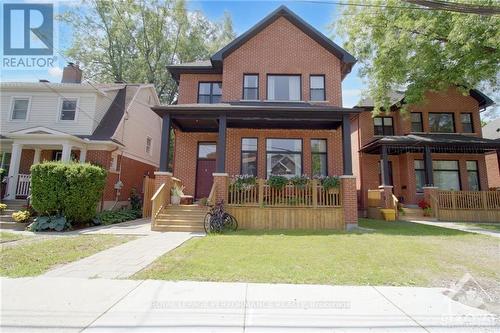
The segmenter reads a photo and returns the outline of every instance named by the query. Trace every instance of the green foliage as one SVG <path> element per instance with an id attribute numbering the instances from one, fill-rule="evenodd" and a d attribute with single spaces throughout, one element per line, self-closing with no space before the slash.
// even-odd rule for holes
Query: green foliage
<path id="1" fill-rule="evenodd" d="M 73 27 L 73 43 L 66 53 L 69 57 L 82 62 L 85 72 L 96 81 L 101 82 L 125 81 L 130 82 L 146 82 L 154 84 L 157 92 L 162 102 L 169 104 L 176 98 L 177 86 L 166 69 L 169 64 L 209 59 L 212 54 L 235 37 L 230 16 L 226 14 L 221 22 L 211 22 L 200 11 L 187 11 L 184 1 L 141 0 L 133 1 L 129 0 L 121 1 L 95 0 L 97 1 L 84 1 L 81 8 L 77 7 L 59 18 Z"/>
<path id="2" fill-rule="evenodd" d="M 3 168 L 0 168 L 0 180 L 1 182 L 6 175 L 7 177 L 7 170 Z"/>
<path id="3" fill-rule="evenodd" d="M 309 180 L 309 179 L 307 176 L 303 175 L 301 176 L 296 176 L 291 178 L 290 180 L 294 186 L 298 187 L 299 188 L 303 188 L 308 184 Z"/>
<path id="4" fill-rule="evenodd" d="M 243 189 L 247 189 L 255 185 L 256 183 L 256 177 L 251 175 L 239 175 L 235 177 L 233 184 L 235 188 L 239 190 Z"/>
<path id="5" fill-rule="evenodd" d="M 7 205 L 3 203 L 0 203 L 0 213 L 7 209 Z"/>
<path id="6" fill-rule="evenodd" d="M 31 231 L 37 232 L 53 230 L 59 232 L 71 228 L 71 223 L 63 216 L 57 215 L 55 216 L 40 216 L 35 219 L 35 221 L 27 228 Z"/>
<path id="7" fill-rule="evenodd" d="M 184 190 L 184 186 L 180 186 L 176 183 L 174 183 L 171 189 L 171 195 L 175 197 L 180 197 L 184 195 L 183 190 Z"/>
<path id="8" fill-rule="evenodd" d="M 134 210 L 140 210 L 142 206 L 141 198 L 140 197 L 137 193 L 137 191 L 135 187 L 131 189 L 131 191 L 129 200 L 131 205 L 131 208 Z"/>
<path id="9" fill-rule="evenodd" d="M 286 177 L 277 175 L 271 175 L 267 181 L 267 184 L 272 188 L 281 190 L 282 189 L 287 185 L 289 180 Z"/>
<path id="10" fill-rule="evenodd" d="M 30 214 L 28 210 L 20 211 L 22 210 L 15 212 L 12 215 L 12 217 L 15 222 L 22 223 L 28 222 L 30 218 Z"/>
<path id="11" fill-rule="evenodd" d="M 419 103 L 423 101 L 425 91 L 429 89 L 439 91 L 458 84 L 463 94 L 468 94 L 468 90 L 482 85 L 490 88 L 494 92 L 498 86 L 500 63 L 500 17 L 493 15 L 482 15 L 459 13 L 441 10 L 412 10 L 406 7 L 416 7 L 412 4 L 395 0 L 373 0 L 370 7 L 354 6 L 344 6 L 340 19 L 332 26 L 346 41 L 345 46 L 358 60 L 361 65 L 359 72 L 361 76 L 366 78 L 369 85 L 367 94 L 374 99 L 376 114 L 383 109 L 387 110 L 391 104 L 390 91 L 405 88 L 405 103 L 410 104 Z M 492 0 L 475 0 L 474 5 L 492 5 Z"/>
<path id="12" fill-rule="evenodd" d="M 42 215 L 62 215 L 72 222 L 86 222 L 92 219 L 104 188 L 107 174 L 103 168 L 87 164 L 52 162 L 47 162 L 31 166 L 32 198 L 32 204 L 34 209 Z"/>
<path id="13" fill-rule="evenodd" d="M 96 219 L 102 223 L 102 224 L 107 225 L 123 222 L 136 219 L 142 217 L 142 212 L 139 210 L 129 209 L 124 210 L 114 211 L 104 211 L 96 215 Z"/>
<path id="14" fill-rule="evenodd" d="M 340 180 L 339 177 L 335 176 L 327 176 L 320 178 L 320 180 L 321 184 L 325 190 L 333 189 L 335 188 L 339 188 L 340 184 Z"/>

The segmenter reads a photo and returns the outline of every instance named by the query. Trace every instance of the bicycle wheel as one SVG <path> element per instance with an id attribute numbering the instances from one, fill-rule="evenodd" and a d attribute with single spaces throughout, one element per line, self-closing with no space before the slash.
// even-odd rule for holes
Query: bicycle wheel
<path id="1" fill-rule="evenodd" d="M 204 220 L 204 229 L 207 234 L 211 232 L 211 226 L 212 214 L 209 212 L 205 215 Z"/>
<path id="2" fill-rule="evenodd" d="M 236 231 L 238 226 L 237 221 L 235 217 L 228 213 L 225 213 L 224 216 L 224 226 L 226 230 Z"/>
<path id="3" fill-rule="evenodd" d="M 236 218 L 232 215 L 228 213 L 229 217 L 230 215 L 231 221 L 231 227 L 232 231 L 236 231 L 238 228 L 238 223 Z"/>

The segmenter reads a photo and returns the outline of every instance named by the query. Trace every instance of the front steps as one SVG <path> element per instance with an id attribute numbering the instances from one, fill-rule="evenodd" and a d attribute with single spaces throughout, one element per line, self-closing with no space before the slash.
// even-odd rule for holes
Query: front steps
<path id="1" fill-rule="evenodd" d="M 423 215 L 423 211 L 421 208 L 409 207 L 405 207 L 407 206 L 403 207 L 404 214 L 399 213 L 399 218 L 400 220 L 409 221 L 413 220 L 426 221 L 437 221 L 437 219 L 432 217 L 424 217 Z"/>
<path id="2" fill-rule="evenodd" d="M 205 216 L 208 211 L 208 207 L 196 205 L 169 205 L 168 207 L 158 214 L 155 225 L 153 226 L 152 230 L 157 231 L 174 231 L 197 232 L 204 232 L 203 221 Z"/>
<path id="3" fill-rule="evenodd" d="M 24 230 L 29 223 L 19 223 L 15 222 L 12 218 L 12 213 L 16 212 L 20 210 L 25 210 L 26 200 L 2 200 L 2 203 L 5 203 L 7 205 L 7 209 L 0 213 L 0 229 L 15 230 Z"/>

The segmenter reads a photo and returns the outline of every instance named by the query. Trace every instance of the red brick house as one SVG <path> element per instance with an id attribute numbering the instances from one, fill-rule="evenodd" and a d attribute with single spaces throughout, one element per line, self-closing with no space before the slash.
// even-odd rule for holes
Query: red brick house
<path id="1" fill-rule="evenodd" d="M 161 148 L 160 172 L 156 176 L 160 183 L 172 176 L 169 169 L 170 127 L 176 132 L 173 156 L 173 176 L 181 181 L 185 187 L 184 192 L 197 198 L 207 198 L 213 190 L 218 199 L 227 199 L 226 189 L 232 175 L 249 174 L 265 180 L 271 175 L 298 176 L 340 176 L 341 202 L 337 207 L 342 228 L 356 225 L 357 219 L 355 179 L 352 174 L 351 131 L 349 119 L 361 110 L 342 107 L 341 82 L 350 71 L 356 59 L 283 5 L 213 55 L 210 60 L 169 66 L 169 71 L 180 87 L 176 105 L 157 106 L 152 108 L 163 120 L 163 134 Z M 288 218 L 293 220 L 298 210 Z M 294 222 L 287 227 L 299 227 Z M 308 200 L 316 200 L 313 194 Z"/>
<path id="2" fill-rule="evenodd" d="M 488 183 L 485 159 L 485 153 L 499 149 L 499 141 L 483 138 L 481 128 L 480 111 L 493 104 L 492 100 L 477 90 L 471 90 L 467 97 L 454 88 L 450 88 L 446 91 L 426 93 L 425 100 L 421 105 L 409 105 L 407 113 L 403 114 L 397 105 L 404 102 L 404 92 L 394 92 L 391 97 L 394 104 L 390 112 L 372 117 L 373 104 L 370 99 L 363 99 L 358 106 L 366 110 L 352 118 L 352 128 L 355 135 L 352 141 L 354 151 L 359 153 L 354 164 L 354 173 L 357 179 L 358 196 L 360 209 L 364 210 L 368 209 L 368 191 L 380 189 L 394 194 L 403 205 L 414 206 L 424 197 L 424 187 L 436 187 L 443 190 L 468 191 L 488 190 Z"/>
<path id="3" fill-rule="evenodd" d="M 500 189 L 500 149 L 486 154 L 486 166 L 488 178 L 488 186 L 492 189 Z M 486 125 L 482 129 L 483 137 L 494 140 L 500 143 L 500 118 L 491 121 Z"/>

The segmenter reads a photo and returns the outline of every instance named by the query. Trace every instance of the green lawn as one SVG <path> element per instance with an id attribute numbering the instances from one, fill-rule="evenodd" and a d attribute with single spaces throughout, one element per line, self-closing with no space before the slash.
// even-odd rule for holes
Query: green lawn
<path id="1" fill-rule="evenodd" d="M 490 223 L 492 224 L 486 223 L 460 223 L 463 225 L 469 227 L 478 227 L 484 229 L 496 231 L 499 231 L 500 233 L 500 223 Z"/>
<path id="2" fill-rule="evenodd" d="M 428 286 L 447 285 L 469 272 L 487 285 L 495 284 L 500 278 L 500 255 L 498 240 L 491 237 L 406 222 L 388 222 L 360 219 L 360 226 L 374 229 L 374 232 L 350 233 L 330 231 L 244 231 L 223 235 L 210 235 L 206 237 L 193 239 L 155 261 L 151 266 L 136 274 L 133 278 L 142 279 L 265 282 L 364 285 L 411 285 Z"/>
<path id="3" fill-rule="evenodd" d="M 0 243 L 4 243 L 13 241 L 18 240 L 23 238 L 23 236 L 22 235 L 10 232 L 6 232 L 2 231 L 1 233 L 0 231 Z"/>
<path id="4" fill-rule="evenodd" d="M 86 257 L 103 250 L 123 243 L 131 239 L 130 237 L 107 235 L 86 235 L 82 236 L 68 236 L 29 242 L 12 246 L 5 246 L 0 249 L 0 276 L 16 277 L 40 275 L 54 266 L 67 263 Z"/>

